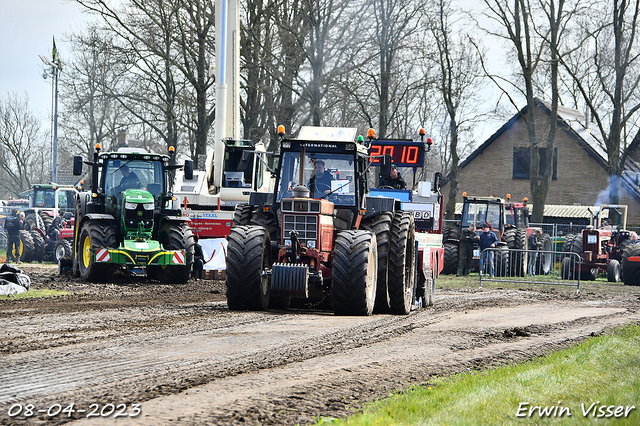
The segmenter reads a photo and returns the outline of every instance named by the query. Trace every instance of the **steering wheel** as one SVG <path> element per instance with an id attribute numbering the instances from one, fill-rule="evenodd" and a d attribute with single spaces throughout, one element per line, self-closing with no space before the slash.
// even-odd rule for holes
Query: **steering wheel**
<path id="1" fill-rule="evenodd" d="M 613 221 L 609 219 L 604 219 L 602 222 L 602 226 L 613 226 Z"/>
<path id="2" fill-rule="evenodd" d="M 314 191 L 321 194 L 328 190 L 329 191 L 331 191 L 331 187 L 327 184 L 323 182 L 315 182 L 315 187 Z M 323 189 L 320 187 L 323 187 L 327 189 Z"/>
<path id="3" fill-rule="evenodd" d="M 122 185 L 123 189 L 137 189 L 141 187 L 141 183 L 138 179 L 132 178 L 130 179 L 126 179 L 123 183 Z"/>
<path id="4" fill-rule="evenodd" d="M 383 185 L 378 187 L 380 189 L 395 189 L 394 187 L 387 185 Z"/>

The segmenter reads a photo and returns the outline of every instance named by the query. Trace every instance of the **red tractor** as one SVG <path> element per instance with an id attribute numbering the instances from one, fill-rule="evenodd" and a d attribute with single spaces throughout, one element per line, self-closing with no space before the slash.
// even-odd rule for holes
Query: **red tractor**
<path id="1" fill-rule="evenodd" d="M 566 256 L 563 260 L 561 271 L 563 278 L 573 279 L 580 275 L 581 280 L 595 280 L 600 272 L 607 272 L 608 282 L 619 282 L 622 276 L 623 269 L 621 265 L 624 259 L 623 253 L 630 240 L 630 231 L 626 230 L 627 205 L 601 205 L 598 211 L 591 220 L 591 224 L 580 233 L 567 235 L 562 251 L 576 253 L 582 257 L 581 266 Z M 628 272 L 623 273 L 627 280 L 637 280 L 637 274 L 633 273 L 634 254 L 630 250 L 627 254 Z"/>
<path id="2" fill-rule="evenodd" d="M 418 298 L 430 302 L 433 288 L 425 278 L 434 276 L 428 269 L 438 265 L 420 260 L 423 249 L 416 244 L 416 233 L 414 217 L 411 211 L 404 210 L 400 200 L 387 196 L 371 197 L 367 177 L 375 159 L 383 158 L 383 175 L 390 173 L 391 152 L 372 157 L 368 151 L 375 138 L 370 129 L 368 145 L 360 135 L 356 140 L 356 129 L 340 128 L 303 127 L 296 139 L 285 138 L 284 128 L 279 126 L 280 152 L 274 193 L 251 193 L 249 205 L 239 206 L 228 240 L 227 261 L 227 300 L 230 310 L 263 310 L 269 307 L 286 308 L 292 303 L 319 306 L 330 301 L 335 315 L 370 315 L 375 311 L 408 314 Z M 424 145 L 407 144 L 416 147 L 415 158 L 424 159 Z M 423 274 L 417 274 L 418 266 L 422 266 Z"/>

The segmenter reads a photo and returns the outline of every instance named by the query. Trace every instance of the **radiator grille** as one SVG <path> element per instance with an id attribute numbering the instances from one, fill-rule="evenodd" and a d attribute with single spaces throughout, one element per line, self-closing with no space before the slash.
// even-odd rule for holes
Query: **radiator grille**
<path id="1" fill-rule="evenodd" d="M 283 214 L 283 237 L 286 241 L 290 238 L 290 232 L 295 230 L 297 235 L 298 240 L 306 245 L 308 241 L 312 241 L 316 242 L 318 238 L 318 215 L 303 215 Z"/>

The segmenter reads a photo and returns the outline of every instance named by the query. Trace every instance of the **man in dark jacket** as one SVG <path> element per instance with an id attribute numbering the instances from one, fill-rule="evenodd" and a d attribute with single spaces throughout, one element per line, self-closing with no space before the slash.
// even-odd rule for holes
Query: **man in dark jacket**
<path id="1" fill-rule="evenodd" d="M 334 179 L 330 172 L 325 170 L 325 162 L 320 159 L 316 159 L 315 164 L 315 174 L 311 177 L 308 185 L 313 198 L 318 198 L 332 192 L 331 183 Z"/>
<path id="2" fill-rule="evenodd" d="M 541 249 L 542 245 L 542 241 L 540 241 L 540 237 L 543 231 L 539 228 L 535 228 L 529 237 L 528 242 L 528 250 L 533 251 L 537 251 Z M 528 275 L 531 276 L 535 275 L 535 271 L 536 263 L 539 257 L 539 253 L 529 252 Z"/>
<path id="3" fill-rule="evenodd" d="M 199 238 L 196 234 L 194 237 L 195 242 L 194 249 L 193 275 L 195 279 L 202 279 L 203 275 L 204 260 L 204 256 L 202 247 L 199 243 Z"/>
<path id="4" fill-rule="evenodd" d="M 7 261 L 13 261 L 20 264 L 20 238 L 19 233 L 21 226 L 18 215 L 18 211 L 14 208 L 11 212 L 11 214 L 5 218 L 5 224 L 4 226 L 7 232 L 8 239 L 7 254 Z"/>
<path id="5" fill-rule="evenodd" d="M 486 249 L 490 249 L 495 248 L 497 244 L 498 240 L 495 234 L 491 230 L 489 224 L 485 222 L 483 225 L 483 231 L 480 235 L 481 264 L 482 266 L 483 262 L 485 267 L 488 264 L 490 276 L 495 277 L 494 262 L 494 253 L 491 249 L 484 253 L 482 252 Z M 487 273 L 484 267 L 481 267 L 481 273 Z"/>
<path id="6" fill-rule="evenodd" d="M 471 268 L 471 264 L 473 257 L 473 242 L 479 242 L 480 239 L 475 230 L 475 226 L 472 222 L 469 227 L 462 230 L 460 241 L 460 254 L 457 272 L 457 276 L 468 276 Z"/>
<path id="7" fill-rule="evenodd" d="M 406 183 L 403 179 L 399 172 L 397 165 L 391 165 L 391 171 L 390 176 L 384 176 L 380 179 L 379 183 L 379 187 L 390 187 L 394 189 L 406 189 Z"/>

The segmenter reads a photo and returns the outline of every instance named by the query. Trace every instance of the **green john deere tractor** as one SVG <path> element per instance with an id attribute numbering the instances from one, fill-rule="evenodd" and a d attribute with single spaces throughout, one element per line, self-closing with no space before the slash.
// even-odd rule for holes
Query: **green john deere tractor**
<path id="1" fill-rule="evenodd" d="M 92 167 L 91 189 L 78 194 L 76 204 L 73 252 L 70 259 L 63 259 L 58 263 L 61 271 L 71 269 L 74 275 L 92 282 L 103 282 L 108 280 L 118 268 L 137 275 L 145 274 L 149 277 L 167 283 L 184 283 L 189 279 L 193 263 L 194 239 L 192 230 L 188 223 L 188 218 L 182 217 L 179 209 L 172 209 L 171 179 L 172 171 L 181 167 L 175 164 L 175 153 L 170 156 L 150 153 L 130 148 L 121 148 L 118 152 L 100 153 L 100 146 L 96 145 L 93 161 L 83 162 Z M 74 157 L 74 175 L 82 174 L 82 157 Z M 186 173 L 192 174 L 192 162 L 186 161 L 185 165 Z"/>

